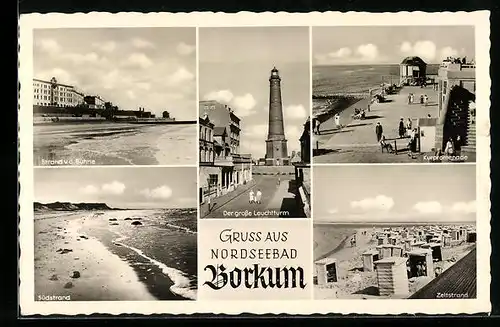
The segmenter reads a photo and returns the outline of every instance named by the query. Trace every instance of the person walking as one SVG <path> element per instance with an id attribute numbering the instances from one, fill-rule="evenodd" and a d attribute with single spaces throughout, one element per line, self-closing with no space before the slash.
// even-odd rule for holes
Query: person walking
<path id="1" fill-rule="evenodd" d="M 262 192 L 260 190 L 259 188 L 256 194 L 256 203 L 259 204 L 261 203 Z"/>
<path id="2" fill-rule="evenodd" d="M 460 136 L 461 135 L 457 135 L 455 143 L 455 154 L 456 156 L 460 156 L 461 154 L 462 140 Z"/>
<path id="3" fill-rule="evenodd" d="M 320 127 L 321 123 L 318 119 L 317 121 L 316 126 L 316 134 L 319 135 L 320 135 Z"/>
<path id="4" fill-rule="evenodd" d="M 405 136 L 406 130 L 404 125 L 404 121 L 402 117 L 400 120 L 398 129 L 399 133 L 399 137 L 402 138 Z"/>
<path id="5" fill-rule="evenodd" d="M 411 118 L 408 118 L 406 125 L 406 129 L 408 136 L 411 133 L 412 129 L 412 123 Z"/>
<path id="6" fill-rule="evenodd" d="M 312 125 L 313 133 L 316 134 L 317 118 L 314 117 L 312 120 Z"/>
<path id="7" fill-rule="evenodd" d="M 255 197 L 253 189 L 252 189 L 249 194 L 249 204 L 251 204 L 255 202 Z"/>
<path id="8" fill-rule="evenodd" d="M 445 154 L 449 156 L 452 156 L 454 153 L 454 148 L 453 139 L 450 137 L 446 144 L 445 149 Z"/>
<path id="9" fill-rule="evenodd" d="M 428 104 L 428 96 L 426 95 L 424 95 L 424 106 L 427 106 Z"/>
<path id="10" fill-rule="evenodd" d="M 383 128 L 381 124 L 379 123 L 381 122 L 377 122 L 377 124 L 375 130 L 377 138 L 377 142 L 381 142 L 380 141 L 382 137 L 383 132 Z"/>
<path id="11" fill-rule="evenodd" d="M 335 125 L 337 129 L 340 129 L 341 125 L 340 127 L 340 118 L 339 114 L 335 114 L 334 119 Z"/>

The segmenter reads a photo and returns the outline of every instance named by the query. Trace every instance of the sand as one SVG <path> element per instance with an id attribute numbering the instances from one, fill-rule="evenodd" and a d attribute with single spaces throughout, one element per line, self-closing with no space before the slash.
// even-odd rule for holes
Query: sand
<path id="1" fill-rule="evenodd" d="M 373 235 L 374 231 L 371 229 L 356 229 L 357 246 L 351 247 L 349 242 L 345 242 L 343 246 L 330 254 L 329 256 L 337 259 L 337 266 L 338 282 L 331 285 L 323 286 L 314 285 L 314 299 L 323 299 L 342 298 L 347 299 L 352 298 L 356 299 L 383 298 L 378 295 L 378 285 L 376 272 L 363 272 L 362 254 L 368 250 L 373 249 L 377 246 L 377 242 Z M 475 244 L 463 243 L 455 246 L 442 248 L 442 253 L 443 261 L 434 263 L 434 267 L 441 267 L 443 271 L 447 269 L 471 251 Z M 409 289 L 411 295 L 432 280 L 430 277 L 419 277 L 409 279 Z M 366 235 L 362 235 L 361 231 L 366 231 Z"/>
<path id="2" fill-rule="evenodd" d="M 35 300 L 68 300 L 87 301 L 110 300 L 155 300 L 155 297 L 150 294 L 144 284 L 140 282 L 134 270 L 117 256 L 108 251 L 104 245 L 95 239 L 80 233 L 79 229 L 92 214 L 55 215 L 45 219 L 35 219 Z M 62 296 L 55 299 L 54 296 Z"/>

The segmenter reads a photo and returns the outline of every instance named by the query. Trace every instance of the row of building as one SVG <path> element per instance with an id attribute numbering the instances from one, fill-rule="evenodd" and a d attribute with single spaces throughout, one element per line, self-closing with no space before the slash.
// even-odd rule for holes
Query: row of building
<path id="1" fill-rule="evenodd" d="M 75 107 L 81 105 L 88 105 L 89 108 L 94 109 L 105 109 L 105 100 L 98 95 L 86 95 L 78 90 L 75 86 L 59 83 L 55 77 L 52 77 L 50 81 L 47 81 L 39 79 L 33 79 L 33 101 L 34 105 L 45 106 L 68 107 Z"/>
<path id="2" fill-rule="evenodd" d="M 252 159 L 250 154 L 240 154 L 240 119 L 229 106 L 215 101 L 200 101 L 200 112 L 203 116 L 199 118 L 199 132 L 200 184 L 200 202 L 204 202 L 208 198 L 222 195 L 233 190 L 239 185 L 246 184 L 252 180 Z"/>

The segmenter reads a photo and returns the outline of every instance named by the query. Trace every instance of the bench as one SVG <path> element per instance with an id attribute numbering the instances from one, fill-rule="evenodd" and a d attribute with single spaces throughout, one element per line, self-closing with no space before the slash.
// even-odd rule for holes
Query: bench
<path id="1" fill-rule="evenodd" d="M 384 148 L 388 153 L 392 153 L 396 155 L 398 154 L 397 140 L 406 140 L 410 139 L 409 135 L 404 137 L 392 138 L 385 138 L 386 146 L 384 146 L 381 144 L 380 143 L 381 149 L 381 151 L 384 152 Z M 389 152 L 388 148 L 391 147 L 392 147 L 392 152 Z M 403 148 L 407 149 L 407 145 L 408 141 L 407 141 L 405 147 Z"/>

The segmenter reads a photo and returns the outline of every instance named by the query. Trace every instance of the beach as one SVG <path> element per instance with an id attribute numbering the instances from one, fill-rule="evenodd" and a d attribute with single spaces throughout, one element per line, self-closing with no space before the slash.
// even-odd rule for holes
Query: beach
<path id="1" fill-rule="evenodd" d="M 44 211 L 35 213 L 35 301 L 52 300 L 97 301 L 128 300 L 189 300 L 196 299 L 197 278 L 197 266 L 196 245 L 196 209 L 159 210 L 68 211 L 64 212 Z"/>
<path id="2" fill-rule="evenodd" d="M 363 253 L 370 250 L 375 250 L 377 245 L 376 235 L 384 228 L 377 226 L 376 228 L 364 226 L 339 226 L 327 224 L 323 225 L 315 225 L 314 229 L 315 237 L 315 249 L 314 254 L 315 260 L 326 258 L 333 258 L 337 260 L 337 270 L 338 282 L 320 286 L 314 285 L 314 299 L 331 299 L 335 298 L 352 299 L 386 298 L 378 295 L 377 271 L 363 271 Z M 442 261 L 434 262 L 434 268 L 441 268 L 443 272 L 449 268 L 475 248 L 475 243 L 459 242 L 450 247 L 442 247 Z M 409 278 L 409 291 L 411 295 L 430 282 L 433 278 L 425 276 Z M 356 245 L 352 247 L 348 240 L 355 235 Z M 321 239 L 316 238 L 317 234 L 330 235 Z M 331 244 L 329 252 L 327 244 Z"/>
<path id="3" fill-rule="evenodd" d="M 65 165 L 78 164 L 77 161 L 95 165 L 164 165 L 169 164 L 173 165 L 192 164 L 196 163 L 196 124 L 156 125 L 147 125 L 120 123 L 63 123 L 39 125 L 34 125 L 34 165 L 58 165 L 60 161 L 65 160 Z"/>

